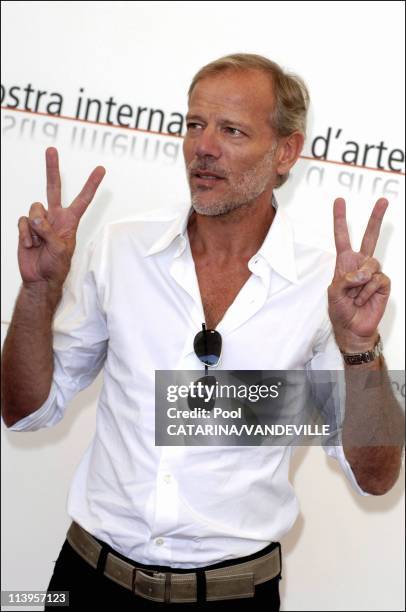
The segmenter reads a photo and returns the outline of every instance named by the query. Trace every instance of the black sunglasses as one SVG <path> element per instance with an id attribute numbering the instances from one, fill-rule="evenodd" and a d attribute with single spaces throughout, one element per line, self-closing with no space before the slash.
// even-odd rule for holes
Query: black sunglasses
<path id="1" fill-rule="evenodd" d="M 213 387 L 216 383 L 216 379 L 212 376 L 208 376 L 208 368 L 217 366 L 220 360 L 222 345 L 222 338 L 219 332 L 215 330 L 207 330 L 205 323 L 202 323 L 202 331 L 198 332 L 194 339 L 194 350 L 196 355 L 205 366 L 205 376 L 195 382 L 202 382 L 205 387 Z M 188 400 L 188 405 L 190 409 L 197 408 L 203 408 L 210 411 L 215 405 L 215 399 L 213 396 L 208 403 L 204 395 L 203 398 L 192 399 L 189 395 Z"/>
<path id="2" fill-rule="evenodd" d="M 222 346 L 222 338 L 219 332 L 215 330 L 207 330 L 205 323 L 202 323 L 202 331 L 197 333 L 194 339 L 194 350 L 196 355 L 205 366 L 205 370 L 207 374 L 208 367 L 216 367 L 220 361 Z"/>

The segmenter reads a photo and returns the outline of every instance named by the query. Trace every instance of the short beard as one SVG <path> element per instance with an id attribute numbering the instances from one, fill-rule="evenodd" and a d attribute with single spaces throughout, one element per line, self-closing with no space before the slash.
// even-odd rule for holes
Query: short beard
<path id="1" fill-rule="evenodd" d="M 200 205 L 195 196 L 192 196 L 191 201 L 192 206 L 195 212 L 201 215 L 206 216 L 216 216 L 225 215 L 244 206 L 250 205 L 250 202 L 240 202 L 239 200 L 231 202 L 228 200 L 219 200 L 209 206 L 211 207 L 201 206 Z"/>
<path id="2" fill-rule="evenodd" d="M 248 206 L 262 194 L 268 186 L 270 178 L 272 177 L 274 156 L 277 144 L 276 142 L 271 150 L 259 161 L 257 165 L 249 169 L 242 174 L 232 186 L 233 193 L 227 195 L 208 205 L 201 205 L 199 202 L 199 193 L 195 193 L 191 195 L 191 203 L 195 212 L 201 215 L 208 216 L 217 216 L 227 214 L 244 206 Z"/>

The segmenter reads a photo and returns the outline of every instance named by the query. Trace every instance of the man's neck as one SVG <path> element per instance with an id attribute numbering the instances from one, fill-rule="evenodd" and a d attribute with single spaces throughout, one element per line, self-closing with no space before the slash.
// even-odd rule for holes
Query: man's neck
<path id="1" fill-rule="evenodd" d="M 259 249 L 265 238 L 273 221 L 276 212 L 270 201 L 250 203 L 224 215 L 210 216 L 202 215 L 195 212 L 191 214 L 188 225 L 188 232 L 193 256 L 210 260 L 214 255 L 217 262 L 225 262 L 237 259 L 249 260 Z"/>

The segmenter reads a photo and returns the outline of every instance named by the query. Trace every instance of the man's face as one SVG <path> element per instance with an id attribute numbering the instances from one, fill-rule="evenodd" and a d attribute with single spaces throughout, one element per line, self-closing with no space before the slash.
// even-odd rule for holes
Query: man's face
<path id="1" fill-rule="evenodd" d="M 187 133 L 185 137 L 183 149 L 194 210 L 200 214 L 213 216 L 227 213 L 249 203 L 263 199 L 269 202 L 276 175 L 274 157 L 275 148 L 277 143 L 270 124 L 270 115 L 274 102 L 271 80 L 262 72 L 252 70 L 248 72 L 228 71 L 201 79 L 192 91 L 187 118 Z"/>

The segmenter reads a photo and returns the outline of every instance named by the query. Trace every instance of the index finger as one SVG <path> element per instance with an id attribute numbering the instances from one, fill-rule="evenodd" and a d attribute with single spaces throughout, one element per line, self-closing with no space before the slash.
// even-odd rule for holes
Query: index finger
<path id="1" fill-rule="evenodd" d="M 46 165 L 47 187 L 47 197 L 49 209 L 61 207 L 61 183 L 59 170 L 58 153 L 56 148 L 52 147 L 46 149 Z"/>
<path id="2" fill-rule="evenodd" d="M 350 240 L 346 218 L 346 206 L 344 198 L 337 198 L 334 202 L 333 212 L 334 218 L 334 233 L 336 249 L 337 255 L 347 250 L 351 249 L 351 245 Z"/>
<path id="3" fill-rule="evenodd" d="M 75 213 L 78 218 L 82 216 L 95 195 L 96 191 L 104 176 L 106 171 L 102 166 L 98 166 L 93 170 L 81 191 L 71 204 L 70 209 Z"/>
<path id="4" fill-rule="evenodd" d="M 361 245 L 360 252 L 368 256 L 372 256 L 374 252 L 377 243 L 382 222 L 385 213 L 388 206 L 388 201 L 381 197 L 376 203 L 371 214 Z"/>

